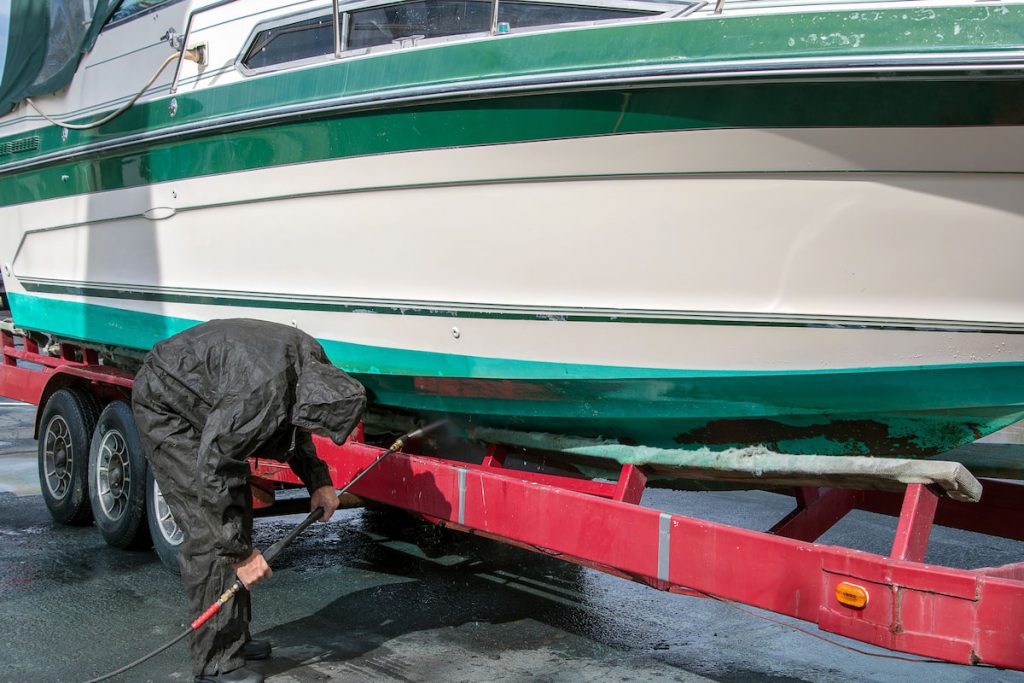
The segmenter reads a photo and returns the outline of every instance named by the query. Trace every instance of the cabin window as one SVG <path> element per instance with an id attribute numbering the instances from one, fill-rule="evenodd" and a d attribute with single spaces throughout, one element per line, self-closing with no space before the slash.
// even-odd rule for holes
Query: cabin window
<path id="1" fill-rule="evenodd" d="M 328 54 L 334 52 L 334 41 L 333 24 L 330 15 L 260 31 L 256 36 L 250 48 L 243 59 L 243 64 L 250 69 L 258 69 Z"/>
<path id="2" fill-rule="evenodd" d="M 404 2 L 373 6 L 343 13 L 348 35 L 342 36 L 342 50 L 365 49 L 397 42 L 404 38 L 428 39 L 459 35 L 487 33 L 491 28 L 492 0 L 412 0 Z M 334 53 L 334 29 L 331 14 L 257 30 L 241 60 L 243 66 L 251 70 L 259 70 L 328 55 Z M 499 0 L 498 21 L 509 25 L 510 29 L 652 16 L 666 11 L 666 5 L 646 10 L 544 3 L 519 0 Z"/>
<path id="3" fill-rule="evenodd" d="M 491 4 L 489 0 L 419 0 L 351 12 L 348 48 L 362 48 L 391 43 L 396 40 L 412 36 L 430 38 L 489 31 Z"/>
<path id="4" fill-rule="evenodd" d="M 109 23 L 115 23 L 153 9 L 160 5 L 166 4 L 172 0 L 123 0 L 110 18 Z"/>
<path id="5" fill-rule="evenodd" d="M 348 48 L 362 48 L 385 44 L 410 36 L 428 38 L 489 31 L 491 18 L 491 0 L 420 0 L 353 12 L 348 44 Z M 631 10 L 500 0 L 498 22 L 507 22 L 511 28 L 527 27 L 636 17 L 660 13 L 656 11 Z"/>
<path id="6" fill-rule="evenodd" d="M 527 27 L 641 17 L 659 13 L 637 10 L 629 10 L 617 8 L 605 8 L 565 5 L 544 4 L 527 2 L 517 2 L 513 0 L 500 0 L 498 11 L 498 21 L 508 23 L 512 30 L 518 27 Z"/>

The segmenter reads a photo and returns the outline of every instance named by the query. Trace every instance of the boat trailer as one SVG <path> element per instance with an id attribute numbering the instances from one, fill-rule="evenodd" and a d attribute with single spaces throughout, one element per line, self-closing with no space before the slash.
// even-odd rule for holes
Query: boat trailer
<path id="1" fill-rule="evenodd" d="M 935 483 L 902 483 L 900 492 L 848 488 L 790 487 L 796 509 L 763 532 L 660 511 L 639 505 L 649 477 L 643 466 L 623 465 L 615 482 L 520 470 L 506 466 L 507 447 L 491 443 L 479 464 L 401 451 L 388 458 L 350 489 L 361 498 L 406 510 L 434 524 L 514 545 L 678 594 L 744 604 L 816 624 L 819 629 L 889 649 L 950 662 L 1024 670 L 1024 563 L 966 570 L 931 565 L 923 562 L 933 524 L 1024 541 L 1024 483 L 980 478 L 983 494 L 976 503 L 952 499 Z M 131 398 L 132 374 L 101 364 L 97 351 L 62 342 L 42 351 L 38 343 L 8 327 L 0 333 L 0 395 L 42 407 L 59 389 L 73 389 L 103 403 Z M 890 554 L 883 555 L 815 542 L 854 508 L 899 517 Z M 315 436 L 318 455 L 328 464 L 335 488 L 342 488 L 386 450 L 366 443 L 362 424 L 343 446 Z M 274 509 L 274 494 L 281 484 L 300 484 L 287 465 L 263 460 L 251 463 L 254 508 Z"/>

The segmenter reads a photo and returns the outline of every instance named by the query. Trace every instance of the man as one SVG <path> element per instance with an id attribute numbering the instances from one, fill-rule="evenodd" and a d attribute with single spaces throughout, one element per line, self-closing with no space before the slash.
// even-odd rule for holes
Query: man
<path id="1" fill-rule="evenodd" d="M 326 464 L 317 457 L 309 434 L 316 433 L 342 444 L 360 419 L 366 403 L 364 387 L 329 362 L 322 347 L 313 338 L 292 327 L 254 320 L 216 320 L 193 327 L 156 345 L 147 356 L 133 386 L 133 410 L 146 455 L 160 489 L 185 537 L 178 557 L 193 616 L 197 616 L 238 578 L 248 589 L 272 573 L 261 554 L 251 547 L 252 508 L 247 457 L 285 460 L 311 493 L 311 510 L 322 505 L 326 522 L 339 505 Z M 262 683 L 263 676 L 244 667 L 245 660 L 268 658 L 271 646 L 266 641 L 252 641 L 249 634 L 250 600 L 248 590 L 242 591 L 193 636 L 191 649 L 195 682 Z"/>

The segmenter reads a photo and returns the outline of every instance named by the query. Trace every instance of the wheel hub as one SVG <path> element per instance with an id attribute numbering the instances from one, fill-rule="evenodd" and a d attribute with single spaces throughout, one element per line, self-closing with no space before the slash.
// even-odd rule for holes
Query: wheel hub
<path id="1" fill-rule="evenodd" d="M 104 434 L 100 443 L 96 467 L 96 490 L 102 511 L 112 521 L 117 521 L 123 516 L 128 508 L 131 483 L 131 470 L 128 450 L 123 434 L 114 428 Z"/>
<path id="2" fill-rule="evenodd" d="M 71 484 L 74 461 L 69 427 L 64 417 L 56 415 L 47 423 L 43 438 L 43 467 L 45 484 L 50 494 L 56 499 L 62 499 L 67 496 L 71 488 Z"/>
<path id="3" fill-rule="evenodd" d="M 120 492 L 123 484 L 124 476 L 123 468 L 119 462 L 111 468 L 109 475 L 110 479 L 109 479 L 111 490 L 115 492 Z"/>
<path id="4" fill-rule="evenodd" d="M 164 497 L 161 492 L 158 485 L 154 479 L 151 495 L 153 501 L 155 516 L 158 528 L 161 534 L 168 543 L 172 545 L 179 545 L 183 540 L 183 532 L 176 523 Z"/>

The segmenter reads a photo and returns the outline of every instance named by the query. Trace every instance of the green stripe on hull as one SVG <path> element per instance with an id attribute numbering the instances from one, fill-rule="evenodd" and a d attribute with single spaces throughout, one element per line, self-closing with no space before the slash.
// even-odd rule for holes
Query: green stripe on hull
<path id="1" fill-rule="evenodd" d="M 0 180 L 0 206 L 276 165 L 404 151 L 652 131 L 739 127 L 1012 125 L 1024 123 L 1024 89 L 1019 70 L 1000 80 L 972 76 L 896 75 L 845 82 L 803 82 L 798 71 L 787 82 L 690 85 L 660 88 L 583 91 L 566 84 L 564 93 L 488 97 L 415 106 L 375 105 L 376 109 L 329 115 L 298 111 L 272 125 L 255 126 L 246 117 L 218 132 L 193 131 L 168 144 L 137 143 L 134 150 L 96 154 L 82 161 L 11 174 Z M 177 115 L 168 116 L 166 99 L 137 106 L 94 131 L 71 131 L 66 142 L 56 125 L 38 129 L 39 149 L 10 159 L 17 162 L 52 152 L 71 153 L 85 144 L 114 142 L 126 136 L 329 99 L 395 93 L 414 87 L 620 68 L 665 67 L 714 61 L 943 53 L 1001 53 L 1019 49 L 1024 7 L 1018 5 L 917 8 L 696 19 L 588 27 L 469 41 L 365 56 L 176 95 Z"/>
<path id="2" fill-rule="evenodd" d="M 632 133 L 723 128 L 858 127 L 1024 125 L 1024 81 L 875 81 L 714 85 L 613 91 L 584 91 L 490 99 L 353 114 L 287 123 L 167 143 L 0 177 L 0 206 L 145 185 L 152 183 L 316 161 L 390 153 Z"/>
<path id="3" fill-rule="evenodd" d="M 418 86 L 486 81 L 490 79 L 652 65 L 825 57 L 992 53 L 997 60 L 999 53 L 1019 50 L 1024 6 L 964 6 L 906 7 L 849 11 L 817 11 L 630 23 L 563 29 L 455 42 L 334 61 L 316 67 L 270 74 L 232 84 L 176 94 L 178 106 L 175 117 L 169 117 L 165 100 L 136 106 L 109 124 L 91 131 L 71 131 L 66 142 L 56 127 L 42 129 L 40 152 L 115 138 L 140 131 L 154 131 L 192 121 L 199 121 L 241 112 L 257 112 L 278 105 L 318 101 L 326 98 L 394 92 Z"/>
<path id="4" fill-rule="evenodd" d="M 355 374 L 368 386 L 379 404 L 419 412 L 450 415 L 467 424 L 610 438 L 659 447 L 725 447 L 761 443 L 781 453 L 932 455 L 971 441 L 1024 417 L 1024 363 L 861 369 L 774 373 L 627 368 L 474 357 L 358 345 L 334 340 L 321 340 L 333 362 Z M 11 307 L 20 326 L 71 338 L 142 349 L 198 322 L 95 305 L 11 294 Z"/>

